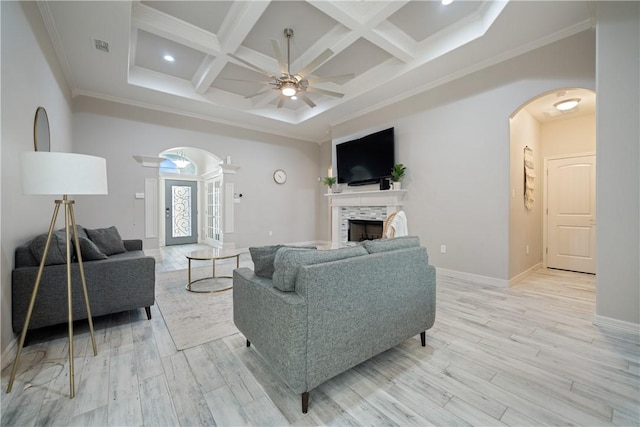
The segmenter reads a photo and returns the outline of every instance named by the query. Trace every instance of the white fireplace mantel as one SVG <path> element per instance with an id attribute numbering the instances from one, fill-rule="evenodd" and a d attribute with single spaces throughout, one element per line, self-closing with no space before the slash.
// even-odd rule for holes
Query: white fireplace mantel
<path id="1" fill-rule="evenodd" d="M 343 207 L 384 207 L 387 215 L 400 210 L 403 204 L 403 199 L 408 190 L 371 190 L 369 191 L 355 191 L 325 194 L 329 198 L 331 210 L 331 233 L 332 247 L 339 247 L 345 245 L 342 233 L 342 224 L 343 220 L 342 215 Z"/>

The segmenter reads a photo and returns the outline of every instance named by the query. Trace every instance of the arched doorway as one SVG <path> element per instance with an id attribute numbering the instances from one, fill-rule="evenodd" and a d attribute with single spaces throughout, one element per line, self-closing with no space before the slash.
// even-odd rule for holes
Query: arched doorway
<path id="1" fill-rule="evenodd" d="M 517 109 L 510 118 L 510 180 L 509 273 L 510 283 L 514 283 L 534 268 L 540 266 L 595 273 L 595 159 L 596 155 L 595 112 L 596 95 L 592 90 L 576 88 L 563 88 L 544 93 L 529 100 Z M 560 103 L 567 100 L 577 100 L 578 104 L 565 110 L 557 109 Z M 593 267 L 593 271 L 583 265 L 586 259 Z"/>
<path id="2" fill-rule="evenodd" d="M 197 243 L 204 243 L 220 248 L 223 244 L 222 221 L 222 208 L 223 200 L 221 192 L 223 177 L 220 158 L 205 150 L 191 147 L 176 147 L 161 152 L 158 156 L 164 159 L 159 167 L 159 197 L 161 210 L 159 227 L 160 245 L 164 246 Z"/>

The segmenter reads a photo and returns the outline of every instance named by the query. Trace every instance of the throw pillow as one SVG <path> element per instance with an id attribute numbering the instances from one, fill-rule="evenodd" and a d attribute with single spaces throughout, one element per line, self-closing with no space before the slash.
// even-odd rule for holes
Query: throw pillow
<path id="1" fill-rule="evenodd" d="M 365 241 L 364 246 L 368 252 L 372 254 L 375 253 L 383 252 L 420 246 L 420 242 L 418 236 L 404 236 L 395 238 Z"/>
<path id="2" fill-rule="evenodd" d="M 254 272 L 257 276 L 272 279 L 274 271 L 274 263 L 277 250 L 284 246 L 281 245 L 269 245 L 271 246 L 250 247 L 249 250 L 254 266 Z"/>
<path id="3" fill-rule="evenodd" d="M 64 230 L 60 231 L 56 231 L 52 234 L 47 256 L 45 261 L 45 265 L 53 265 L 66 263 L 66 238 Z M 29 249 L 39 264 L 41 263 L 44 253 L 47 238 L 47 234 L 43 234 L 35 237 L 29 244 Z"/>
<path id="4" fill-rule="evenodd" d="M 85 237 L 79 235 L 78 239 L 79 239 L 80 252 L 81 252 L 83 262 L 84 261 L 88 261 L 106 259 L 109 257 L 100 251 L 100 250 L 92 241 Z"/>
<path id="5" fill-rule="evenodd" d="M 102 253 L 108 256 L 115 254 L 126 252 L 126 249 L 117 229 L 114 225 L 108 228 L 94 229 L 85 229 L 89 238 L 99 249 Z"/>
<path id="6" fill-rule="evenodd" d="M 254 272 L 257 276 L 271 279 L 273 278 L 274 270 L 275 257 L 278 250 L 279 249 L 284 247 L 298 249 L 316 249 L 316 246 L 299 246 L 277 245 L 268 245 L 270 246 L 252 247 L 248 248 L 254 265 Z"/>
<path id="7" fill-rule="evenodd" d="M 318 251 L 316 250 L 307 250 L 292 248 L 282 248 L 277 251 L 275 262 L 275 271 L 273 275 L 273 286 L 278 289 L 285 292 L 291 292 L 295 290 L 295 281 L 298 267 L 304 265 L 310 265 L 334 261 L 369 254 L 362 246 L 353 246 L 338 249 Z"/>

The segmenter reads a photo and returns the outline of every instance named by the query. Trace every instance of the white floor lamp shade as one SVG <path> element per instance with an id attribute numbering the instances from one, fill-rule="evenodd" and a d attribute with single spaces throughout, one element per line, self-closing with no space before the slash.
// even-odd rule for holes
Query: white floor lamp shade
<path id="1" fill-rule="evenodd" d="M 74 195 L 107 194 L 106 159 L 98 157 L 72 153 L 50 152 L 24 152 L 21 156 L 21 162 L 23 194 L 34 195 Z"/>

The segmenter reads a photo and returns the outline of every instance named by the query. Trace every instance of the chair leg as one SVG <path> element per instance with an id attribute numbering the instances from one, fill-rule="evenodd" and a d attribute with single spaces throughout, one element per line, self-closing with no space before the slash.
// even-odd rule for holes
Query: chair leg
<path id="1" fill-rule="evenodd" d="M 250 347 L 251 344 L 249 340 L 246 340 L 246 347 Z"/>
<path id="2" fill-rule="evenodd" d="M 421 340 L 421 344 L 424 348 L 426 345 L 426 331 L 424 331 L 420 333 Z"/>
<path id="3" fill-rule="evenodd" d="M 145 309 L 148 321 L 149 319 L 150 321 L 152 317 L 151 316 L 151 311 L 149 306 L 145 307 Z"/>
<path id="4" fill-rule="evenodd" d="M 308 411 L 309 395 L 309 392 L 303 392 L 301 395 L 302 411 L 305 415 Z"/>

